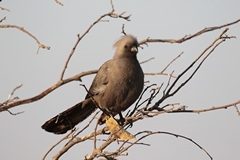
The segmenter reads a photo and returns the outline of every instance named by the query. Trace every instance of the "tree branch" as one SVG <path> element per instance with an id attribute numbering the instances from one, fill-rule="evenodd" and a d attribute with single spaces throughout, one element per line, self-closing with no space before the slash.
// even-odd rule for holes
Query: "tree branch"
<path id="1" fill-rule="evenodd" d="M 147 131 L 142 131 L 138 133 L 134 136 L 136 136 L 143 133 L 147 133 L 147 134 L 141 137 L 133 143 L 128 146 L 123 148 L 123 146 L 125 143 L 124 141 L 123 145 L 118 149 L 118 152 L 116 152 L 116 155 L 118 155 L 126 151 L 135 144 L 141 140 L 149 136 L 156 134 L 165 134 L 175 136 L 177 138 L 179 137 L 190 141 L 200 148 L 202 150 L 208 155 L 210 159 L 213 159 L 209 153 L 202 147 L 196 142 L 190 138 L 189 138 L 185 136 L 169 132 L 155 131 L 157 132 Z"/>
<path id="2" fill-rule="evenodd" d="M 0 25 L 0 28 L 15 28 L 20 30 L 28 35 L 36 41 L 39 47 L 37 51 L 38 54 L 39 48 L 47 49 L 48 50 L 51 48 L 48 46 L 46 46 L 40 43 L 38 39 L 33 35 L 22 27 L 20 27 L 16 25 L 4 24 L 6 25 Z"/>
<path id="3" fill-rule="evenodd" d="M 185 109 L 181 110 L 167 111 L 167 113 L 183 113 L 181 112 L 186 113 L 199 113 L 197 114 L 204 112 L 212 111 L 222 109 L 226 109 L 230 107 L 235 107 L 236 109 L 237 114 L 238 112 L 239 117 L 240 115 L 237 105 L 240 104 L 240 100 L 237 101 L 233 103 L 228 104 L 221 106 L 214 107 L 214 106 L 210 108 L 195 110 L 187 110 Z"/>
<path id="4" fill-rule="evenodd" d="M 39 94 L 33 97 L 21 100 L 15 102 L 2 105 L 1 104 L 0 111 L 1 112 L 14 107 L 17 106 L 24 104 L 31 103 L 41 99 L 53 91 L 61 86 L 73 81 L 79 81 L 80 78 L 85 76 L 88 75 L 92 74 L 97 73 L 98 70 L 91 70 L 89 71 L 83 72 L 71 77 L 66 79 L 62 81 L 57 82 L 57 83 L 50 87 L 45 90 Z"/>
<path id="5" fill-rule="evenodd" d="M 179 75 L 177 77 L 168 89 L 164 94 L 161 99 L 156 102 L 155 105 L 148 109 L 150 110 L 150 111 L 155 109 L 159 110 L 163 110 L 162 109 L 157 107 L 166 99 L 172 96 L 178 92 L 185 84 L 189 82 L 189 81 L 195 74 L 201 66 L 202 64 L 210 54 L 214 51 L 217 46 L 227 39 L 234 38 L 236 37 L 223 37 L 223 35 L 227 32 L 228 28 L 226 28 L 219 36 L 218 38 L 217 38 L 195 59 L 197 60 L 195 60 Z M 194 71 L 189 77 L 187 80 L 186 80 L 171 93 L 169 92 L 171 92 L 173 88 L 182 76 L 189 71 L 200 58 L 211 48 L 213 49 L 209 51 L 209 52 L 203 59 Z"/>
<path id="6" fill-rule="evenodd" d="M 160 72 L 152 73 L 143 73 L 146 75 L 164 75 L 169 76 L 175 78 L 177 77 L 171 74 L 164 73 L 165 70 L 175 61 L 179 58 L 180 58 L 180 56 L 185 52 L 183 52 L 181 53 L 170 62 L 169 62 L 165 68 Z"/>
<path id="7" fill-rule="evenodd" d="M 64 6 L 62 3 L 57 0 L 55 0 L 56 3 L 62 6 Z"/>
<path id="8" fill-rule="evenodd" d="M 10 12 L 10 10 L 6 8 L 0 7 L 1 10 L 5 10 L 9 12 Z"/>
<path id="9" fill-rule="evenodd" d="M 6 16 L 0 20 L 0 23 L 4 21 L 5 19 L 6 21 Z"/>
<path id="10" fill-rule="evenodd" d="M 146 38 L 146 39 L 139 42 L 139 45 L 145 44 L 151 42 L 155 42 L 170 43 L 181 43 L 191 39 L 205 33 L 219 29 L 235 24 L 239 22 L 240 22 L 240 19 L 237 20 L 233 22 L 218 26 L 211 27 L 205 28 L 197 32 L 192 35 L 187 35 L 181 38 L 176 40 L 174 39 L 154 39 Z"/>
<path id="11" fill-rule="evenodd" d="M 124 12 L 120 14 L 118 14 L 114 13 L 115 10 L 113 5 L 112 0 L 110 0 L 111 5 L 112 9 L 112 11 L 102 15 L 95 21 L 90 25 L 88 29 L 84 32 L 82 36 L 78 35 L 78 38 L 76 42 L 67 59 L 67 61 L 66 61 L 59 80 L 62 81 L 64 74 L 66 70 L 68 64 L 78 45 L 81 40 L 94 26 L 95 25 L 100 22 L 101 22 L 101 20 L 105 17 L 109 16 L 110 17 L 116 18 L 120 18 L 124 19 L 128 21 L 131 15 L 127 16 L 126 17 L 122 16 L 125 12 Z"/>

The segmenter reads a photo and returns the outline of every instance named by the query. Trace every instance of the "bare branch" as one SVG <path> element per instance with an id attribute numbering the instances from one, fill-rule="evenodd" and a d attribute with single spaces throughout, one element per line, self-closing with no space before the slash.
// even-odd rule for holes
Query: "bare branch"
<path id="1" fill-rule="evenodd" d="M 62 3 L 57 0 L 55 0 L 56 3 L 62 6 L 64 6 Z"/>
<path id="2" fill-rule="evenodd" d="M 125 140 L 118 139 L 118 142 L 125 142 L 127 144 L 131 144 L 134 142 L 130 142 Z M 138 145 L 151 146 L 150 144 L 146 143 L 134 143 Z M 96 139 L 98 141 L 107 141 L 107 139 L 98 139 L 100 138 Z M 92 138 L 88 139 L 91 140 L 95 140 Z"/>
<path id="3" fill-rule="evenodd" d="M 237 106 L 237 104 L 234 105 L 234 106 L 236 110 L 236 111 L 238 114 L 239 117 L 240 115 L 240 114 L 239 110 Z M 240 102 L 239 100 L 238 102 Z"/>
<path id="4" fill-rule="evenodd" d="M 122 32 L 120 33 L 124 33 L 122 34 L 127 35 L 124 30 L 124 24 L 122 24 Z"/>
<path id="5" fill-rule="evenodd" d="M 151 75 L 152 76 L 157 75 L 161 75 L 168 76 L 173 78 L 177 78 L 177 77 L 171 74 L 159 72 L 154 72 L 156 73 L 153 72 L 151 73 L 144 73 L 144 75 Z"/>
<path id="6" fill-rule="evenodd" d="M 104 129 L 102 129 L 98 130 L 95 134 L 95 132 L 93 132 L 87 135 L 80 138 L 81 137 L 76 137 L 63 147 L 58 153 L 54 155 L 53 160 L 56 160 L 60 157 L 66 152 L 69 150 L 67 149 L 69 149 L 76 144 L 87 140 L 94 137 L 94 134 L 98 135 L 103 133 L 104 131 Z"/>
<path id="7" fill-rule="evenodd" d="M 204 112 L 212 111 L 222 109 L 226 109 L 230 107 L 235 107 L 238 114 L 240 117 L 239 111 L 237 107 L 237 104 L 240 104 L 240 100 L 236 101 L 236 102 L 221 106 L 213 107 L 204 109 L 196 110 L 187 110 L 185 109 L 181 110 L 167 111 L 167 113 L 182 113 L 180 112 L 189 113 L 199 113 L 197 114 Z"/>
<path id="8" fill-rule="evenodd" d="M 156 86 L 156 84 L 152 84 L 148 86 L 143 90 L 143 91 L 139 97 L 132 112 L 130 113 L 129 116 L 132 116 L 134 113 L 138 108 L 138 107 L 142 105 L 141 103 L 139 106 L 140 101 L 142 98 L 144 94 L 150 87 L 155 86 Z M 128 116 L 128 114 L 126 115 L 127 116 Z"/>
<path id="9" fill-rule="evenodd" d="M 68 139 L 71 134 L 73 134 L 72 130 L 71 132 L 70 132 L 65 136 L 61 139 L 48 150 L 43 157 L 42 160 L 44 160 L 46 157 L 52 150 L 54 148 L 58 145 L 63 141 L 66 139 Z"/>
<path id="10" fill-rule="evenodd" d="M 212 31 L 226 27 L 237 23 L 240 22 L 240 19 L 237 20 L 233 22 L 218 26 L 211 27 L 205 28 L 199 31 L 192 35 L 187 35 L 182 38 L 176 40 L 174 39 L 151 39 L 147 38 L 139 42 L 139 46 L 140 45 L 151 42 L 156 42 L 171 43 L 181 43 L 191 39 L 200 35 L 207 32 Z"/>
<path id="11" fill-rule="evenodd" d="M 78 38 L 75 44 L 68 57 L 61 74 L 60 77 L 59 81 L 62 81 L 64 74 L 66 70 L 67 66 L 79 43 L 84 36 L 98 23 L 102 21 L 103 18 L 108 16 L 111 17 L 116 18 L 120 18 L 124 19 L 128 21 L 130 17 L 130 15 L 126 17 L 122 16 L 125 12 L 124 12 L 120 14 L 117 14 L 113 12 L 115 11 L 114 8 L 112 1 L 113 0 L 110 0 L 111 5 L 112 9 L 112 11 L 108 13 L 101 15 L 96 21 L 92 23 L 89 27 L 82 35 L 83 36 L 77 35 Z"/>
<path id="12" fill-rule="evenodd" d="M 9 93 L 8 100 L 10 100 L 12 96 L 17 89 L 21 88 L 23 84 L 21 82 L 17 87 L 16 86 L 10 94 Z"/>
<path id="13" fill-rule="evenodd" d="M 166 134 L 174 136 L 177 138 L 179 137 L 190 141 L 196 145 L 208 155 L 210 159 L 213 159 L 209 153 L 202 147 L 196 142 L 190 138 L 189 138 L 185 136 L 169 132 L 165 132 L 159 131 L 155 132 L 149 131 L 143 131 L 138 133 L 134 136 L 136 136 L 143 133 L 148 133 L 137 140 L 133 143 L 126 147 L 122 148 L 123 147 L 119 148 L 119 152 L 116 154 L 120 154 L 126 151 L 136 143 L 143 139 L 144 138 L 145 138 L 154 134 Z"/>
<path id="14" fill-rule="evenodd" d="M 164 75 L 169 76 L 173 78 L 175 78 L 177 77 L 171 74 L 163 73 L 173 62 L 179 58 L 180 58 L 180 56 L 185 52 L 183 52 L 181 53 L 170 62 L 161 72 L 149 73 L 143 73 L 146 75 Z"/>
<path id="15" fill-rule="evenodd" d="M 41 48 L 49 50 L 51 48 L 48 46 L 46 46 L 40 43 L 38 39 L 33 35 L 22 27 L 16 26 L 18 25 L 12 25 L 7 24 L 3 25 L 0 25 L 0 28 L 15 28 L 20 30 L 28 35 L 34 39 L 37 43 L 39 47 L 38 49 L 39 51 L 39 48 Z M 38 51 L 36 52 L 38 53 Z"/>
<path id="16" fill-rule="evenodd" d="M 12 92 L 8 95 L 8 98 L 5 102 L 1 103 L 0 104 L 0 109 L 3 109 L 12 115 L 17 115 L 25 112 L 23 111 L 15 113 L 13 113 L 7 109 L 4 108 L 4 106 L 9 105 L 7 104 L 15 102 L 20 99 L 17 97 L 11 98 L 15 91 L 21 87 L 22 85 L 23 84 L 19 84 L 18 86 L 14 88 Z"/>
<path id="17" fill-rule="evenodd" d="M 9 12 L 10 12 L 10 10 L 6 8 L 0 7 L 1 10 L 5 10 Z"/>
<path id="18" fill-rule="evenodd" d="M 150 61 L 156 58 L 153 57 L 151 58 L 150 58 L 144 61 L 143 61 L 139 63 L 142 64 Z"/>
<path id="19" fill-rule="evenodd" d="M 97 73 L 98 70 L 91 70 L 89 71 L 83 72 L 71 77 L 66 79 L 62 81 L 57 82 L 57 83 L 50 87 L 45 90 L 39 94 L 33 97 L 17 101 L 12 103 L 8 103 L 8 104 L 1 107 L 0 108 L 0 112 L 1 112 L 14 107 L 20 105 L 34 102 L 41 99 L 59 87 L 70 82 L 75 81 L 79 81 L 80 78 L 84 76 Z"/>
<path id="20" fill-rule="evenodd" d="M 103 153 L 103 150 L 113 142 L 116 140 L 110 134 L 110 137 L 106 140 L 102 140 L 106 142 L 104 143 L 98 148 L 94 149 L 94 150 L 91 155 L 90 155 L 84 158 L 86 159 L 93 159 L 98 156 L 107 156 L 114 157 L 122 155 L 122 153 L 126 151 L 131 147 L 136 144 L 142 139 L 148 136 L 155 134 L 167 134 L 186 139 L 192 142 L 205 152 L 212 160 L 212 158 L 210 155 L 206 150 L 193 140 L 187 137 L 180 135 L 168 132 L 160 132 L 162 131 L 154 132 L 148 131 L 144 131 L 139 133 L 135 135 L 138 135 L 143 133 L 147 133 L 147 135 L 143 136 L 134 142 L 132 142 L 124 141 L 124 142 L 119 149 L 109 155 L 106 155 L 106 152 Z M 135 122 L 141 119 L 146 118 L 153 117 L 163 113 L 172 113 L 180 111 L 180 112 L 185 110 L 186 106 L 182 106 L 178 108 L 173 108 L 165 110 L 154 112 L 150 111 L 140 111 L 131 117 L 127 117 L 125 118 L 128 122 L 131 118 L 131 123 Z M 90 139 L 94 139 L 94 138 L 95 134 L 96 136 L 101 134 L 107 130 L 102 129 L 95 132 L 95 131 L 87 135 L 80 138 L 81 137 L 75 137 L 68 142 L 54 157 L 53 159 L 58 159 L 62 155 L 69 149 L 75 145 L 76 144 L 84 141 Z M 240 103 L 240 100 L 229 105 L 233 106 Z M 179 105 L 179 103 L 176 103 L 172 104 L 168 104 L 168 106 L 172 106 Z M 130 144 L 129 146 L 125 147 L 122 146 L 125 144 Z M 145 115 L 152 114 L 152 116 L 147 116 Z M 197 113 L 198 110 L 197 110 L 192 111 Z M 143 113 L 145 112 L 145 114 L 141 115 L 139 115 Z M 95 141 L 98 140 L 100 139 L 95 139 Z M 223 106 L 228 107 L 228 105 Z M 224 107 L 222 106 L 221 106 L 222 109 Z M 209 109 L 207 109 L 205 109 L 205 111 Z M 212 109 L 210 109 L 210 110 L 214 110 Z M 213 107 L 216 108 L 218 107 Z"/>
<path id="21" fill-rule="evenodd" d="M 170 62 L 161 72 L 162 73 L 176 60 L 179 58 L 180 58 L 180 56 L 185 52 L 183 52 L 181 53 Z"/>
<path id="22" fill-rule="evenodd" d="M 178 92 L 195 74 L 197 71 L 201 66 L 208 56 L 214 51 L 216 47 L 224 41 L 227 39 L 222 37 L 227 31 L 228 29 L 227 27 L 219 36 L 218 38 L 217 38 L 196 58 L 196 60 L 195 60 L 179 75 L 178 76 L 172 84 L 167 91 L 159 101 L 157 101 L 153 107 L 149 108 L 149 110 L 158 109 L 156 110 L 160 109 L 160 110 L 162 109 L 157 107 L 166 99 L 172 96 Z M 185 82 L 184 82 L 179 86 L 178 86 L 176 90 L 175 90 L 171 93 L 170 93 L 173 88 L 182 76 L 193 67 L 196 62 L 207 52 L 211 47 L 213 49 L 209 51 L 209 52 L 203 59 L 194 71 Z M 227 37 L 230 38 L 234 38 L 232 37 Z"/>
<path id="23" fill-rule="evenodd" d="M 6 109 L 5 111 L 6 111 L 10 114 L 15 116 L 16 115 L 24 113 L 24 111 L 18 112 L 17 113 L 13 113 L 10 111 Z"/>
<path id="24" fill-rule="evenodd" d="M 6 16 L 0 20 L 0 23 L 5 20 L 6 20 Z"/>
<path id="25" fill-rule="evenodd" d="M 97 115 L 100 111 L 97 111 L 87 125 L 81 130 L 75 134 L 73 138 L 74 138 L 82 132 L 87 128 L 88 128 L 93 121 L 96 117 Z"/>

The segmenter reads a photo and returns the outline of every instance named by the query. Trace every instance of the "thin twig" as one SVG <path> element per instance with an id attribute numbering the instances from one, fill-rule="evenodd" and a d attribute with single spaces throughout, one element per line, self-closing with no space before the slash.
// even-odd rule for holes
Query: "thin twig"
<path id="1" fill-rule="evenodd" d="M 185 52 L 183 52 L 181 53 L 170 62 L 161 72 L 162 73 L 175 61 L 179 58 L 180 58 L 180 56 Z"/>
<path id="2" fill-rule="evenodd" d="M 235 24 L 239 22 L 240 22 L 240 19 L 237 20 L 233 22 L 218 26 L 211 27 L 205 28 L 199 31 L 192 35 L 190 34 L 189 36 L 185 36 L 182 38 L 176 40 L 174 39 L 151 39 L 147 38 L 139 42 L 139 45 L 146 44 L 144 43 L 157 42 L 161 42 L 165 43 L 163 42 L 170 43 L 181 43 L 191 39 L 200 35 L 204 33 L 205 33 L 219 29 Z"/>
<path id="3" fill-rule="evenodd" d="M 139 97 L 132 112 L 130 113 L 129 116 L 132 116 L 137 109 L 139 105 L 140 107 L 139 103 L 143 96 L 146 91 L 153 86 L 157 85 L 156 84 L 152 84 L 148 86 L 143 90 L 143 91 Z M 127 116 L 128 116 L 128 114 L 126 115 Z"/>
<path id="4" fill-rule="evenodd" d="M 97 142 L 96 133 L 98 125 L 98 122 L 97 122 L 94 129 L 94 150 L 98 149 L 97 148 L 97 143 L 96 145 Z M 100 112 L 99 110 L 98 112 Z"/>
<path id="5" fill-rule="evenodd" d="M 13 113 L 10 111 L 8 110 L 4 110 L 6 111 L 10 114 L 15 116 L 16 115 L 24 113 L 24 111 Z"/>
<path id="6" fill-rule="evenodd" d="M 176 57 L 169 63 L 167 65 L 161 72 L 151 73 L 144 73 L 144 75 L 165 75 L 169 76 L 173 78 L 176 78 L 176 76 L 174 76 L 171 74 L 162 73 L 171 65 L 171 64 L 179 58 L 180 58 L 180 56 L 185 52 L 180 53 L 177 57 Z M 152 59 L 154 58 L 152 58 L 150 59 L 140 63 L 141 64 L 147 62 Z"/>
<path id="7" fill-rule="evenodd" d="M 55 144 L 46 152 L 42 158 L 42 160 L 44 160 L 46 157 L 52 150 L 54 148 L 58 145 L 64 140 L 69 138 L 69 137 L 73 132 L 72 131 L 70 132 L 65 136 L 61 139 Z"/>
<path id="8" fill-rule="evenodd" d="M 237 101 L 236 102 L 225 105 L 208 108 L 204 109 L 194 110 L 189 110 L 183 109 L 185 110 L 180 110 L 166 111 L 168 113 L 199 113 L 197 114 L 204 112 L 212 111 L 222 109 L 226 109 L 230 107 L 235 107 L 237 111 L 238 115 L 240 115 L 239 112 L 236 107 L 238 107 L 235 105 L 240 104 L 240 100 L 239 100 Z"/>
<path id="9" fill-rule="evenodd" d="M 56 153 L 52 159 L 55 160 L 56 160 L 60 157 L 72 147 L 76 144 L 81 143 L 79 142 L 83 142 L 89 139 L 94 137 L 94 134 L 98 135 L 103 133 L 104 131 L 104 129 L 102 129 L 98 130 L 95 134 L 95 132 L 93 132 L 85 136 L 81 137 L 76 137 L 66 145 L 58 152 Z"/>
<path id="10" fill-rule="evenodd" d="M 0 20 L 0 23 L 5 20 L 6 20 L 6 16 Z"/>
<path id="11" fill-rule="evenodd" d="M 214 40 L 196 59 L 180 74 L 178 76 L 174 81 L 166 92 L 167 93 L 163 95 L 161 99 L 157 101 L 153 107 L 149 108 L 149 110 L 158 109 L 159 109 L 158 106 L 166 99 L 172 96 L 178 92 L 186 83 L 190 81 L 190 80 L 195 74 L 198 70 L 209 55 L 214 51 L 216 47 L 224 41 L 226 40 L 226 38 L 222 39 L 222 36 L 227 32 L 228 28 L 226 28 L 219 36 L 219 37 Z M 207 52 L 211 47 L 213 49 L 209 51 L 209 52 L 203 59 L 197 67 L 189 77 L 188 79 L 187 79 L 171 93 L 169 92 L 171 92 L 173 88 L 182 76 L 193 67 L 196 62 Z M 220 42 L 217 41 L 221 40 L 220 41 Z M 232 37 L 227 37 L 230 38 Z"/>
<path id="12" fill-rule="evenodd" d="M 124 33 L 122 34 L 127 35 L 124 30 L 124 24 L 122 24 L 122 32 L 120 33 Z"/>
<path id="13" fill-rule="evenodd" d="M 5 102 L 1 103 L 0 104 L 0 109 L 4 109 L 6 111 L 10 114 L 13 115 L 17 115 L 25 112 L 23 111 L 15 113 L 13 113 L 7 109 L 5 108 L 3 108 L 9 104 L 9 103 L 13 103 L 19 100 L 19 98 L 17 97 L 12 98 L 12 96 L 16 90 L 20 88 L 21 86 L 22 88 L 22 84 L 19 84 L 18 86 L 14 88 L 10 94 L 9 93 L 8 98 Z"/>
<path id="14" fill-rule="evenodd" d="M 150 61 L 151 60 L 156 59 L 153 57 L 150 58 L 144 61 L 143 61 L 139 63 L 142 64 Z"/>
<path id="15" fill-rule="evenodd" d="M 134 142 L 130 142 L 125 140 L 118 139 L 118 142 L 125 142 L 127 144 L 131 144 Z M 152 146 L 150 144 L 146 143 L 136 143 L 135 144 L 139 145 Z M 107 139 L 98 139 L 100 138 L 96 139 L 98 141 L 107 141 Z M 89 140 L 94 140 L 94 138 L 90 138 Z"/>
<path id="16" fill-rule="evenodd" d="M 40 49 L 41 48 L 49 50 L 51 48 L 48 46 L 46 46 L 40 43 L 38 39 L 33 35 L 22 27 L 20 27 L 16 25 L 4 24 L 5 25 L 0 25 L 0 28 L 15 28 L 20 30 L 28 35 L 36 41 Z M 38 54 L 38 51 L 37 52 Z"/>
<path id="17" fill-rule="evenodd" d="M 87 128 L 88 128 L 95 118 L 100 111 L 97 111 L 87 125 L 81 130 L 72 137 L 74 138 L 82 132 Z"/>
<path id="18" fill-rule="evenodd" d="M 159 72 L 154 72 L 156 73 L 150 72 L 152 73 L 144 73 L 144 75 L 146 75 L 150 76 L 148 75 L 152 76 L 157 75 L 161 75 L 168 76 L 173 78 L 177 78 L 177 76 L 171 75 L 173 74 Z"/>
<path id="19" fill-rule="evenodd" d="M 234 108 L 235 106 L 236 111 L 238 114 L 239 117 L 240 115 L 240 113 L 236 103 L 235 102 Z M 239 102 L 240 102 L 240 101 L 239 100 Z"/>
<path id="20" fill-rule="evenodd" d="M 6 8 L 0 7 L 1 10 L 5 10 L 9 12 L 10 12 L 10 10 Z"/>
<path id="21" fill-rule="evenodd" d="M 177 138 L 179 137 L 190 141 L 196 145 L 208 155 L 210 159 L 213 159 L 209 153 L 201 146 L 196 142 L 190 138 L 188 138 L 188 137 L 173 133 L 169 132 L 165 132 L 159 131 L 155 132 L 149 131 L 143 131 L 138 133 L 134 136 L 144 133 L 148 133 L 147 134 L 141 137 L 133 143 L 126 147 L 121 149 L 119 149 L 119 153 L 123 153 L 124 152 L 134 145 L 134 144 L 138 142 L 144 138 L 145 138 L 151 135 L 156 134 L 165 134 L 175 136 Z"/>
<path id="22" fill-rule="evenodd" d="M 57 0 L 55 0 L 56 3 L 62 6 L 64 6 L 62 3 Z"/>
<path id="23" fill-rule="evenodd" d="M 9 94 L 8 99 L 9 100 L 10 100 L 12 96 L 17 89 L 21 88 L 23 84 L 21 82 L 19 85 L 15 87 L 11 93 Z"/>

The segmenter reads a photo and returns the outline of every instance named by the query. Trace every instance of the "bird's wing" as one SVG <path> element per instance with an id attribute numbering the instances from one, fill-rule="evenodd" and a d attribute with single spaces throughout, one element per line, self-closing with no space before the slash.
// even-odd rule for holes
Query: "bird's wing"
<path id="1" fill-rule="evenodd" d="M 109 81 L 108 74 L 109 76 L 109 67 L 112 60 L 108 60 L 110 61 L 105 62 L 99 69 L 97 74 L 94 79 L 89 89 L 88 94 L 87 94 L 85 99 L 86 99 L 92 96 L 97 95 L 104 92 Z"/>

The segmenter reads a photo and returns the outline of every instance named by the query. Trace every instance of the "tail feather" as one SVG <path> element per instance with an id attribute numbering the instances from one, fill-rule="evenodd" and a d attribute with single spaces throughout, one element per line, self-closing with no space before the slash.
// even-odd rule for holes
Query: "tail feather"
<path id="1" fill-rule="evenodd" d="M 75 125 L 76 125 L 81 122 L 89 116 L 95 111 L 96 107 L 94 103 L 90 98 L 87 99 L 77 104 L 63 112 L 52 118 L 43 124 L 42 127 L 45 130 L 49 132 L 52 132 L 56 134 L 61 134 L 65 133 L 69 130 L 73 129 Z"/>

